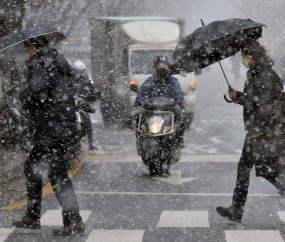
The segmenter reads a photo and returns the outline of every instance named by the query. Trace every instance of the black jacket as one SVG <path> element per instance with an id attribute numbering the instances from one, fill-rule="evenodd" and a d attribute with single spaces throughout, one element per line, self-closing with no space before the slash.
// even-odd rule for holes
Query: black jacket
<path id="1" fill-rule="evenodd" d="M 246 130 L 249 132 L 249 137 L 251 137 L 250 133 L 254 132 L 261 133 L 260 137 L 252 140 L 253 144 L 252 149 L 248 150 L 253 156 L 256 172 L 256 176 L 278 176 L 281 169 L 279 159 L 282 154 L 283 144 L 280 146 L 282 138 L 280 135 L 280 121 L 282 117 L 280 114 L 279 109 L 281 102 L 280 98 L 282 98 L 283 88 L 282 82 L 279 76 L 272 68 L 272 65 L 268 62 L 263 63 L 257 63 L 250 67 L 249 71 L 247 73 L 247 80 L 245 84 L 243 92 L 238 92 L 235 102 L 244 106 L 244 122 Z"/>
<path id="2" fill-rule="evenodd" d="M 89 102 L 93 102 L 97 100 L 97 95 L 94 87 L 91 82 L 86 75 L 82 74 L 79 78 L 76 78 L 74 75 L 74 80 L 73 82 L 75 91 L 78 96 Z"/>
<path id="3" fill-rule="evenodd" d="M 279 120 L 276 114 L 276 109 L 278 104 L 278 100 L 282 94 L 283 90 L 283 85 L 281 80 L 277 73 L 272 69 L 272 62 L 268 61 L 264 63 L 256 63 L 252 66 L 250 68 L 247 73 L 247 81 L 245 82 L 244 91 L 242 92 L 237 92 L 237 96 L 234 102 L 244 106 L 243 112 L 245 129 L 249 132 L 255 132 L 260 133 L 264 136 L 268 137 L 274 135 L 278 124 Z"/>
<path id="4" fill-rule="evenodd" d="M 54 49 L 53 49 L 46 46 L 41 49 L 28 60 L 26 64 L 28 70 L 26 83 L 27 82 L 26 88 L 20 92 L 20 99 L 29 111 L 35 124 L 37 133 L 46 136 L 58 137 L 58 139 L 71 138 L 74 134 L 76 125 L 75 121 L 76 117 L 76 112 L 74 96 L 74 89 L 71 77 L 73 76 L 73 72 L 65 58 Z"/>

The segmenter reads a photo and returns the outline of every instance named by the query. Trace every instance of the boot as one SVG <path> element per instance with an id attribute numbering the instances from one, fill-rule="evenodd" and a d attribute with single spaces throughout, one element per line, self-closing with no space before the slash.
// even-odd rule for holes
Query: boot
<path id="1" fill-rule="evenodd" d="M 221 207 L 221 206 L 216 208 L 217 213 L 223 217 L 224 217 L 236 223 L 241 223 L 243 211 L 243 209 L 233 204 L 231 206 L 227 208 L 225 207 Z"/>
<path id="2" fill-rule="evenodd" d="M 99 149 L 94 145 L 90 145 L 89 151 L 89 155 L 96 155 L 96 151 Z"/>
<path id="3" fill-rule="evenodd" d="M 74 225 L 66 226 L 62 227 L 64 228 L 58 229 L 53 230 L 53 235 L 56 236 L 68 236 L 73 234 L 84 233 L 85 229 L 85 225 L 83 221 L 81 221 L 77 223 Z"/>
<path id="4" fill-rule="evenodd" d="M 90 142 L 89 149 L 89 155 L 95 155 L 96 154 L 96 150 L 98 150 L 98 148 L 97 148 L 95 140 L 94 140 Z"/>
<path id="5" fill-rule="evenodd" d="M 25 214 L 20 221 L 14 221 L 12 222 L 12 226 L 16 227 L 17 228 L 22 228 L 37 229 L 41 229 L 40 220 L 41 219 L 33 219 L 27 214 Z"/>

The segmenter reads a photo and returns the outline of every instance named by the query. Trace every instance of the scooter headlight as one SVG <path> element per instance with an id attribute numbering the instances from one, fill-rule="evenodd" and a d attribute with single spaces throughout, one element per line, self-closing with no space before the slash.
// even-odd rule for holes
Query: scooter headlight
<path id="1" fill-rule="evenodd" d="M 156 134 L 160 132 L 162 128 L 163 122 L 164 124 L 164 119 L 162 117 L 158 116 L 154 116 L 149 119 L 149 131 L 154 134 Z"/>
<path id="2" fill-rule="evenodd" d="M 151 133 L 155 134 L 160 132 L 161 128 L 158 124 L 154 124 L 150 125 L 149 129 Z"/>

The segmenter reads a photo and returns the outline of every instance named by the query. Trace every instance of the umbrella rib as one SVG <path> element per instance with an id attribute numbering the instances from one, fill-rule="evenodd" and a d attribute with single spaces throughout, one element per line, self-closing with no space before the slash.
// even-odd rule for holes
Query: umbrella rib
<path id="1" fill-rule="evenodd" d="M 36 35 L 29 37 L 28 37 L 21 32 L 21 34 L 22 34 L 28 39 L 22 40 L 20 41 L 1 50 L 0 51 L 0 52 L 4 50 L 14 46 L 20 43 L 25 41 L 30 38 L 34 38 L 40 36 L 54 33 L 58 32 L 56 29 L 55 31 L 43 34 Z M 61 32 L 59 32 L 59 33 L 65 37 L 65 35 Z"/>
<path id="2" fill-rule="evenodd" d="M 30 38 L 24 34 L 21 30 L 18 30 L 18 32 L 19 32 L 27 38 Z"/>
<path id="3" fill-rule="evenodd" d="M 1 50 L 0 51 L 1 53 L 4 49 L 5 50 L 14 46 L 20 43 L 25 41 L 26 40 L 22 40 L 18 42 L 5 48 Z"/>

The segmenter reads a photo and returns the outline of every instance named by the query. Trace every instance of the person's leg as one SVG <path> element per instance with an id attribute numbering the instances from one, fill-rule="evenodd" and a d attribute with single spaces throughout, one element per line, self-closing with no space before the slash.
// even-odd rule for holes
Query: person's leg
<path id="1" fill-rule="evenodd" d="M 250 172 L 254 164 L 254 159 L 252 152 L 252 140 L 249 134 L 247 134 L 245 140 L 243 149 L 241 157 L 238 164 L 237 174 L 236 187 L 235 187 L 232 199 L 232 204 L 229 208 L 221 207 L 217 207 L 217 211 L 220 215 L 229 219 L 235 222 L 241 222 L 242 215 L 244 206 L 247 198 L 249 184 Z"/>
<path id="2" fill-rule="evenodd" d="M 185 130 L 185 125 L 183 124 L 181 124 L 179 128 L 178 128 L 176 132 L 177 140 L 177 144 L 181 146 L 182 145 L 184 144 L 183 138 Z"/>
<path id="3" fill-rule="evenodd" d="M 40 161 L 40 151 L 38 146 L 36 145 L 32 150 L 26 162 L 24 167 L 24 171 L 27 181 L 27 206 L 26 215 L 19 221 L 13 221 L 13 225 L 17 227 L 34 228 L 40 228 L 41 203 L 42 201 L 42 171 L 38 164 Z"/>
<path id="4" fill-rule="evenodd" d="M 32 149 L 32 150 L 25 164 L 24 171 L 27 181 L 27 214 L 33 218 L 34 219 L 40 219 L 41 210 L 42 194 L 42 170 L 38 163 L 40 162 L 41 156 L 39 155 L 41 151 L 38 145 Z"/>
<path id="5" fill-rule="evenodd" d="M 94 152 L 94 150 L 97 150 L 96 143 L 95 134 L 94 136 L 93 128 L 92 124 L 91 119 L 88 113 L 86 113 L 85 118 L 86 116 L 86 121 L 87 135 L 89 143 L 90 151 Z"/>
<path id="6" fill-rule="evenodd" d="M 79 208 L 76 196 L 73 187 L 72 183 L 67 173 L 67 170 L 63 156 L 65 151 L 60 145 L 56 145 L 56 147 L 54 147 L 54 151 L 50 167 L 48 174 L 50 181 L 56 196 L 59 202 L 62 207 L 62 211 L 63 221 L 64 226 L 74 226 L 78 223 L 82 221 L 82 219 L 79 213 Z"/>
<path id="7" fill-rule="evenodd" d="M 247 198 L 249 184 L 250 176 L 250 172 L 254 164 L 254 162 L 253 158 L 250 154 L 243 151 L 240 160 L 238 164 L 237 174 L 236 187 L 235 187 L 232 200 L 234 205 L 243 209 L 244 206 Z M 248 145 L 246 149 L 251 149 Z"/>
<path id="8" fill-rule="evenodd" d="M 175 119 L 176 133 L 175 131 L 176 135 L 175 134 L 176 138 L 175 144 L 176 143 L 178 149 L 180 150 L 184 146 L 184 142 L 183 138 L 185 131 L 185 126 L 183 122 L 182 124 L 182 118 L 181 114 L 177 114 L 176 116 L 175 114 Z"/>

